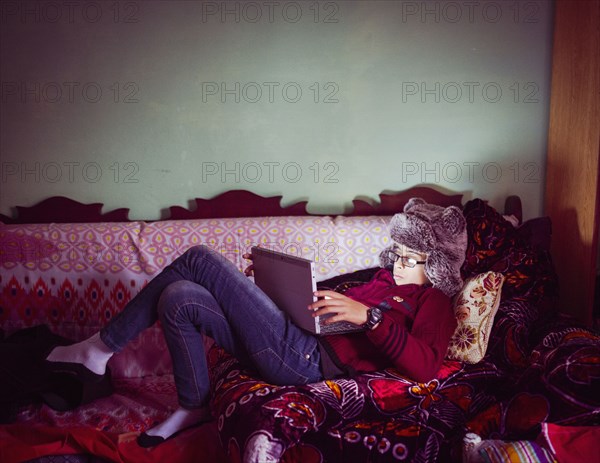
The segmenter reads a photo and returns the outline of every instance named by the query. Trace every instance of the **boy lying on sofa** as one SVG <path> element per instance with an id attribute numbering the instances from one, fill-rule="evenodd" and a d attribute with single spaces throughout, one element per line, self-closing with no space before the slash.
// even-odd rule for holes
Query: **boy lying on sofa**
<path id="1" fill-rule="evenodd" d="M 344 295 L 331 291 L 317 291 L 315 295 L 323 298 L 306 307 L 317 316 L 334 313 L 329 322 L 346 321 L 364 327 L 360 333 L 317 337 L 295 326 L 283 312 L 230 262 L 205 246 L 192 247 L 163 270 L 129 302 L 122 312 L 100 331 L 84 341 L 68 346 L 57 346 L 48 354 L 47 363 L 53 371 L 70 372 L 83 381 L 95 382 L 104 379 L 108 360 L 145 329 L 160 319 L 172 359 L 179 404 L 179 408 L 165 421 L 141 434 L 136 441 L 143 447 L 152 447 L 212 418 L 209 411 L 210 387 L 202 335 L 210 336 L 223 348 L 243 363 L 254 367 L 266 381 L 280 385 L 294 385 L 316 382 L 342 375 L 373 371 L 392 366 L 418 381 L 427 381 L 433 377 L 442 363 L 456 323 L 450 299 L 462 286 L 460 271 L 467 245 L 465 219 L 457 207 L 439 207 L 414 197 L 405 205 L 404 212 L 395 215 L 389 226 L 394 244 L 380 254 L 381 268 L 368 283 L 348 290 Z"/>

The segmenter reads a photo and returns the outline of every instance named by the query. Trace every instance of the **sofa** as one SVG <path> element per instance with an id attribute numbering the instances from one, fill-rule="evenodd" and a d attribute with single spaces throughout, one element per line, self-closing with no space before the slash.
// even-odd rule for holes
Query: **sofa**
<path id="1" fill-rule="evenodd" d="M 256 243 L 315 260 L 320 287 L 342 292 L 369 279 L 378 268 L 378 253 L 390 244 L 387 228 L 390 218 L 410 197 L 420 196 L 439 205 L 460 205 L 467 220 L 468 250 L 461 272 L 466 282 L 478 282 L 477 291 L 486 286 L 490 275 L 501 275 L 502 284 L 489 306 L 478 306 L 485 316 L 474 341 L 467 323 L 453 339 L 454 353 L 476 345 L 479 355 L 469 359 L 449 353 L 436 377 L 425 383 L 415 382 L 394 368 L 301 386 L 276 386 L 262 381 L 254 371 L 246 369 L 207 337 L 206 342 L 212 389 L 211 409 L 215 420 L 150 449 L 139 448 L 134 439 L 142 431 L 167 417 L 177 405 L 170 360 L 158 322 L 109 361 L 114 392 L 69 410 L 56 410 L 41 396 L 15 406 L 14 417 L 0 426 L 0 461 L 142 462 L 147 461 L 192 462 L 396 462 L 461 461 L 467 432 L 493 442 L 537 442 L 556 462 L 559 450 L 546 444 L 552 431 L 576 430 L 582 438 L 597 439 L 600 420 L 600 339 L 594 331 L 561 314 L 557 304 L 558 284 L 550 254 L 551 223 L 547 217 L 535 218 L 522 223 L 518 198 L 507 199 L 507 211 L 498 212 L 482 199 L 469 200 L 421 187 L 396 194 L 380 195 L 380 204 L 355 199 L 352 210 L 336 216 L 306 214 L 305 202 L 282 208 L 278 198 L 265 198 L 245 192 L 229 192 L 210 201 L 196 199 L 196 210 L 172 206 L 167 217 L 156 221 L 128 221 L 126 208 L 102 215 L 99 207 L 57 198 L 33 208 L 18 208 L 20 218 L 0 216 L 0 325 L 4 339 L 41 326 L 70 341 L 82 340 L 103 327 L 155 274 L 191 246 L 205 244 L 219 251 L 242 271 L 248 263 L 241 255 Z M 454 308 L 462 305 L 459 293 Z"/>

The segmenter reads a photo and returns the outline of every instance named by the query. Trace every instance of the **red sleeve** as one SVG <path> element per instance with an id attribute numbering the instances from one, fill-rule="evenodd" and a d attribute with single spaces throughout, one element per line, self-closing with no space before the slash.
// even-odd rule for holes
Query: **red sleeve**
<path id="1" fill-rule="evenodd" d="M 371 342 L 384 354 L 388 357 L 399 371 L 418 382 L 425 382 L 433 379 L 440 368 L 446 353 L 450 339 L 456 327 L 456 320 L 453 313 L 450 298 L 437 290 L 430 290 L 424 295 L 410 331 L 400 323 L 395 322 L 393 318 L 384 314 L 383 320 L 377 328 L 371 331 L 367 331 L 367 335 Z"/>

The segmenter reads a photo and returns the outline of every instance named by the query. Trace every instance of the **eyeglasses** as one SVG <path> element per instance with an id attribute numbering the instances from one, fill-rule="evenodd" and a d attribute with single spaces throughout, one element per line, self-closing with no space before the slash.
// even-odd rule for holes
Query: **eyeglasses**
<path id="1" fill-rule="evenodd" d="M 388 257 L 392 263 L 396 263 L 396 261 L 400 260 L 403 267 L 413 268 L 417 265 L 423 265 L 427 261 L 420 261 L 414 258 L 405 256 L 401 256 L 392 251 L 387 251 Z"/>

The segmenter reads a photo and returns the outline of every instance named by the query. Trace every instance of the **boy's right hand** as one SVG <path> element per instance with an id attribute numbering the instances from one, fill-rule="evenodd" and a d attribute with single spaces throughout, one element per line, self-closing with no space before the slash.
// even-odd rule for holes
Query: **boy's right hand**
<path id="1" fill-rule="evenodd" d="M 340 321 L 346 321 L 354 324 L 360 326 L 364 325 L 368 319 L 368 311 L 369 307 L 340 293 L 330 290 L 318 290 L 313 294 L 320 299 L 308 305 L 308 309 L 313 312 L 313 317 L 329 314 L 333 314 L 333 316 L 329 317 L 325 323 L 328 324 Z"/>

